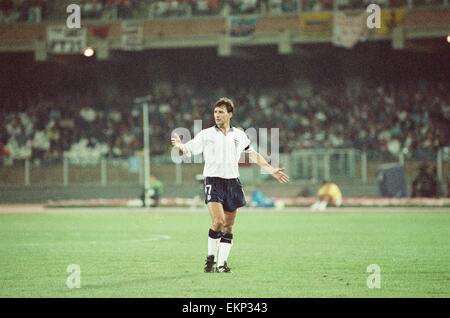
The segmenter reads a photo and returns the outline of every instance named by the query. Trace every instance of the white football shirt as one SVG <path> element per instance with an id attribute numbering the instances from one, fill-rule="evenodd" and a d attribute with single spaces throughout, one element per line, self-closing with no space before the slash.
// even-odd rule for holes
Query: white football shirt
<path id="1" fill-rule="evenodd" d="M 250 144 L 250 140 L 244 131 L 231 126 L 226 135 L 216 126 L 214 126 L 201 131 L 191 140 L 185 144 L 188 151 L 188 155 L 197 155 L 203 152 L 204 163 L 203 177 L 218 177 L 226 179 L 239 178 L 238 163 L 242 152 L 249 152 L 254 151 Z"/>

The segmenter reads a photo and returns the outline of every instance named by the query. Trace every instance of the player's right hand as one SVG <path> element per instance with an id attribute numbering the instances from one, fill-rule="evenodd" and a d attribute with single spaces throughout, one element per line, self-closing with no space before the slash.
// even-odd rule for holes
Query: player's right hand
<path id="1" fill-rule="evenodd" d="M 176 147 L 177 147 L 181 144 L 181 140 L 179 136 L 175 133 L 173 133 L 171 139 L 171 144 Z"/>

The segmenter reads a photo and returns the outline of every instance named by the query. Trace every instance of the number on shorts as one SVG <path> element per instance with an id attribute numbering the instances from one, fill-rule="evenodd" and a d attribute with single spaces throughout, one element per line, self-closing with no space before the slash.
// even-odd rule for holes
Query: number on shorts
<path id="1" fill-rule="evenodd" d="M 205 185 L 205 191 L 207 195 L 210 195 L 211 193 L 212 185 Z"/>

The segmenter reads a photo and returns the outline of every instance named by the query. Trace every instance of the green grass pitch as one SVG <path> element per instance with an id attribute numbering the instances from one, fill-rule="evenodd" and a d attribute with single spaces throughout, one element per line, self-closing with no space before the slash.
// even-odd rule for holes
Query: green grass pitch
<path id="1" fill-rule="evenodd" d="M 448 208 L 437 212 L 426 208 L 418 209 L 379 209 L 373 213 L 364 212 L 363 208 L 343 209 L 319 213 L 300 208 L 286 211 L 263 211 L 244 209 L 239 212 L 234 229 L 234 244 L 229 260 L 233 274 L 203 273 L 210 219 L 207 210 L 200 207 L 194 211 L 178 212 L 168 209 L 150 210 L 146 212 L 115 208 L 97 211 L 76 210 L 52 211 L 45 213 L 0 213 L 0 297 L 155 297 L 160 298 L 221 297 L 267 297 L 271 298 L 286 297 L 292 298 L 307 297 L 450 297 L 450 212 Z M 79 264 L 81 271 L 81 287 L 72 289 L 66 286 L 68 264 Z M 381 288 L 368 288 L 367 281 L 370 273 L 365 271 L 370 264 L 380 265 Z"/>

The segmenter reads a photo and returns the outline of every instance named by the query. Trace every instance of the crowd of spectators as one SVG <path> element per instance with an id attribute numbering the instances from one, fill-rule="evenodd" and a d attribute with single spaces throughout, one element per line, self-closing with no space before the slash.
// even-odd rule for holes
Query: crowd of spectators
<path id="1" fill-rule="evenodd" d="M 0 23 L 21 22 L 27 22 L 38 23 L 42 21 L 42 19 L 46 17 L 48 13 L 54 6 L 55 0 L 0 0 Z"/>
<path id="2" fill-rule="evenodd" d="M 50 98 L 42 95 L 27 98 L 26 102 L 21 102 L 15 107 L 21 111 L 3 113 L 0 128 L 0 150 L 4 161 L 31 158 L 43 161 L 59 160 L 64 157 L 80 157 L 96 159 L 102 156 L 125 158 L 134 155 L 134 151 L 142 148 L 138 145 L 137 138 L 141 136 L 141 125 L 134 120 L 141 118 L 139 112 L 131 112 L 110 108 L 106 110 L 93 106 L 98 99 L 90 93 L 70 95 L 64 94 Z M 119 101 L 126 105 L 128 101 L 126 97 Z"/>
<path id="3" fill-rule="evenodd" d="M 415 0 L 411 2 L 407 0 L 302 0 L 172 0 L 82 0 L 73 2 L 80 5 L 82 17 L 92 19 L 106 19 L 111 20 L 133 18 L 131 17 L 146 18 L 180 17 L 238 14 L 268 14 L 273 15 L 285 13 L 294 13 L 300 11 L 323 11 L 337 9 L 364 9 L 370 4 L 377 4 L 383 7 L 397 7 L 411 4 L 419 6 L 430 5 L 443 5 L 445 0 Z M 31 22 L 38 23 L 51 12 L 59 10 L 61 14 L 66 14 L 65 7 L 58 6 L 56 0 L 0 0 L 0 22 Z"/>
<path id="4" fill-rule="evenodd" d="M 339 0 L 335 1 L 331 0 L 147 0 L 140 8 L 142 12 L 143 6 L 148 8 L 149 16 L 152 17 L 196 16 L 238 14 L 254 14 L 252 13 L 267 14 L 296 13 L 300 10 L 307 11 L 322 11 L 333 10 L 334 8 L 343 9 L 360 9 L 365 8 L 371 4 L 377 4 L 383 7 L 396 7 L 408 5 L 408 0 Z M 97 9 L 97 17 L 105 4 L 105 2 L 114 2 L 114 0 L 84 0 L 85 5 L 91 7 L 95 6 Z M 436 5 L 443 4 L 443 0 L 414 0 L 414 5 Z M 133 4 L 131 0 L 120 1 L 119 6 L 129 8 L 128 12 L 137 6 L 137 4 Z"/>
<path id="5" fill-rule="evenodd" d="M 279 128 L 281 153 L 310 148 L 356 148 L 395 156 L 402 152 L 407 155 L 413 153 L 422 157 L 444 146 L 450 146 L 450 83 L 419 83 L 385 84 L 374 86 L 363 85 L 357 89 L 348 89 L 345 95 L 341 89 L 318 87 L 299 93 L 297 89 L 242 87 L 221 87 L 205 90 L 190 84 L 164 85 L 148 94 L 151 132 L 151 150 L 153 155 L 170 153 L 169 137 L 173 128 L 184 127 L 192 130 L 194 120 L 203 120 L 203 128 L 212 124 L 211 105 L 217 97 L 228 96 L 234 99 L 237 111 L 233 122 L 245 130 L 249 128 Z M 41 96 L 30 98 L 26 105 L 12 105 L 8 111 L 3 110 L 0 118 L 0 161 L 11 163 L 15 160 L 30 158 L 47 161 L 60 160 L 64 156 L 77 158 L 81 156 L 119 158 L 127 158 L 142 150 L 142 125 L 141 110 L 133 102 L 133 97 L 125 91 L 120 91 L 115 106 L 97 107 L 96 103 L 105 105 L 93 94 L 62 95 L 51 98 Z"/>
<path id="6" fill-rule="evenodd" d="M 119 14 L 115 16 L 119 18 L 128 17 L 134 12 L 138 15 L 144 13 L 151 18 L 174 17 L 207 16 L 212 15 L 267 13 L 283 13 L 295 12 L 299 9 L 298 0 L 149 0 L 145 1 L 127 0 L 84 0 L 82 6 L 82 11 L 88 16 L 92 18 L 105 16 L 103 10 L 109 8 L 117 8 L 127 14 Z"/>
<path id="7" fill-rule="evenodd" d="M 96 19 L 100 18 L 105 19 L 110 19 L 114 20 L 119 19 L 126 19 L 132 17 L 132 12 L 140 10 L 142 3 L 138 0 L 82 0 L 80 4 L 81 12 L 83 18 Z"/>

